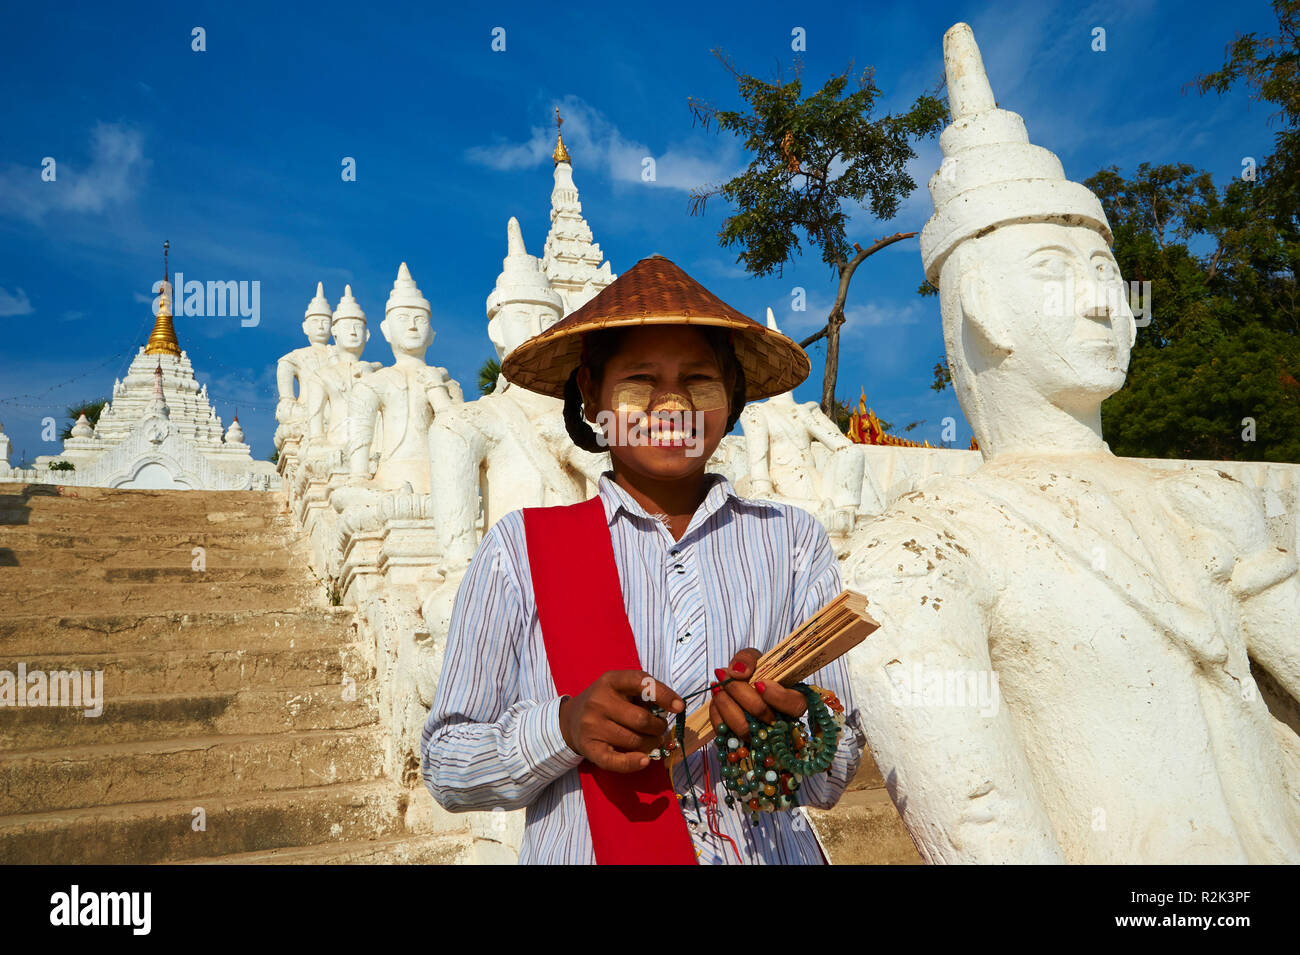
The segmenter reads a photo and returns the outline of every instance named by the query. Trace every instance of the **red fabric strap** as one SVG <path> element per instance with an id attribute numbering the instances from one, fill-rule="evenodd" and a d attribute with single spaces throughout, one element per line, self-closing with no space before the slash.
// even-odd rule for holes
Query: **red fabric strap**
<path id="1" fill-rule="evenodd" d="M 577 505 L 522 509 L 533 589 L 547 657 L 557 693 L 576 697 L 607 670 L 642 669 L 623 599 L 606 516 L 599 495 Z M 637 773 L 612 773 L 584 760 L 578 767 L 597 864 L 698 864 L 693 845 L 664 764 L 656 761 Z"/>

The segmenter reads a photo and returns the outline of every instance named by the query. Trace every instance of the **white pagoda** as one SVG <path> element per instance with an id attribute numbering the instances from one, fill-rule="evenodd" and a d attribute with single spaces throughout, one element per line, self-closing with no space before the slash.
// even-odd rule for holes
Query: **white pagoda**
<path id="1" fill-rule="evenodd" d="M 110 401 L 93 427 L 83 413 L 59 455 L 37 457 L 33 471 L 12 471 L 10 480 L 37 481 L 84 486 L 157 489 L 266 490 L 280 486 L 280 478 L 273 463 L 253 460 L 236 416 L 227 430 L 208 399 L 206 387 L 197 383 L 189 357 L 179 346 L 174 328 L 166 267 L 155 323 L 148 340 L 132 360 L 125 379 L 115 381 Z M 49 467 L 57 461 L 71 463 L 73 470 Z"/>
<path id="2" fill-rule="evenodd" d="M 553 153 L 554 171 L 554 185 L 551 197 L 551 226 L 543 248 L 542 269 L 554 291 L 562 298 L 565 316 L 588 302 L 616 279 L 583 215 L 569 154 L 562 138 L 562 121 L 556 108 L 557 144 Z"/>

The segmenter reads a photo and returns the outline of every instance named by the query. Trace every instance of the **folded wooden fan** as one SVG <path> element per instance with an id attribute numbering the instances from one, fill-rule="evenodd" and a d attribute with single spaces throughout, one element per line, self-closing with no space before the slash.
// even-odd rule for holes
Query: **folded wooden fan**
<path id="1" fill-rule="evenodd" d="M 827 603 L 774 647 L 760 657 L 751 682 L 775 682 L 787 687 L 802 682 L 865 640 L 879 625 L 866 611 L 867 597 L 847 588 Z M 709 716 L 709 705 L 705 704 L 687 716 L 682 754 L 674 754 L 675 758 L 688 756 L 709 742 L 715 735 Z"/>

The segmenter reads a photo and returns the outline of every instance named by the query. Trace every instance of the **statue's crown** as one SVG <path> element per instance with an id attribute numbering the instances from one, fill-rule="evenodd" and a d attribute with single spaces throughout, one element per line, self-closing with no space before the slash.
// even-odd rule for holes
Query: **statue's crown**
<path id="1" fill-rule="evenodd" d="M 1025 221 L 1057 222 L 1094 228 L 1111 244 L 1113 236 L 1099 201 L 1087 188 L 1066 178 L 1060 161 L 1050 150 L 1031 144 L 1022 118 L 1017 114 L 997 107 L 971 27 L 958 22 L 945 33 L 943 43 L 951 122 L 939 138 L 944 162 L 928 183 L 935 210 L 920 238 L 923 263 L 928 280 L 937 287 L 942 264 L 959 242 L 1001 225 Z"/>

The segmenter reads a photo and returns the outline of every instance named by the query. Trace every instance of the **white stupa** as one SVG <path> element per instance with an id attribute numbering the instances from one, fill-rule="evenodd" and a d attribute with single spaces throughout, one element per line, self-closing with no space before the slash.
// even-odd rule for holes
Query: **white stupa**
<path id="1" fill-rule="evenodd" d="M 279 486 L 280 479 L 272 462 L 253 460 L 237 419 L 225 433 L 219 416 L 209 402 L 205 386 L 197 383 L 189 357 L 179 346 L 173 324 L 166 266 L 155 324 L 146 344 L 136 354 L 124 379 L 115 381 L 110 399 L 93 427 L 83 414 L 75 424 L 61 454 L 37 457 L 34 476 L 24 474 L 22 480 L 48 480 L 63 484 L 127 488 L 219 490 L 268 489 Z M 44 473 L 54 461 L 69 461 L 75 468 Z"/>
<path id="2" fill-rule="evenodd" d="M 559 130 L 562 120 L 557 109 L 557 145 L 553 153 L 554 169 L 554 185 L 551 198 L 551 225 L 543 249 L 542 268 L 552 287 L 562 298 L 566 315 L 585 304 L 616 278 L 608 262 L 603 261 L 603 254 L 583 216 L 569 155 Z"/>

